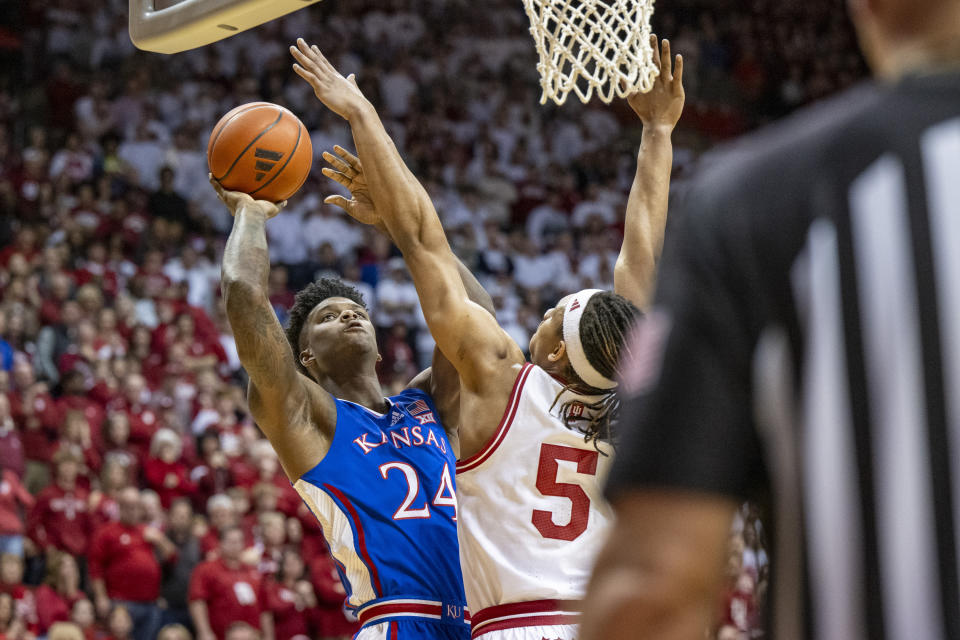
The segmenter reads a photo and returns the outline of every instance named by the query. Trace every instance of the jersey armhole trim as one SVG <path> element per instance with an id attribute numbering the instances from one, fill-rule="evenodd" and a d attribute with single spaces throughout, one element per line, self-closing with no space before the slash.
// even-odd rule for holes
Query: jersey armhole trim
<path id="1" fill-rule="evenodd" d="M 483 464 L 495 451 L 504 439 L 516 414 L 524 385 L 534 365 L 528 362 L 523 365 L 517 377 L 512 390 L 503 416 L 493 436 L 477 453 L 464 460 L 458 462 L 456 466 L 456 475 L 471 470 Z"/>

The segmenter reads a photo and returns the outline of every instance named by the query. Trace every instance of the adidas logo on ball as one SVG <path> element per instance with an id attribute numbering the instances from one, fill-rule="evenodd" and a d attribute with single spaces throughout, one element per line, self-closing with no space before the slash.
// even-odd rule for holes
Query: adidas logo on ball
<path id="1" fill-rule="evenodd" d="M 255 165 L 256 172 L 255 179 L 258 182 L 262 180 L 266 173 L 270 171 L 283 156 L 283 153 L 260 148 L 257 148 L 254 154 L 257 159 Z"/>

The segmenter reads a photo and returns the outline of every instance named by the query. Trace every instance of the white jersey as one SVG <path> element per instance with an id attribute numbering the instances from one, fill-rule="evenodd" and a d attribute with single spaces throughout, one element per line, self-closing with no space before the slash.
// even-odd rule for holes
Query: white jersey
<path id="1" fill-rule="evenodd" d="M 518 611 L 516 615 L 541 616 L 540 624 L 555 624 L 561 620 L 555 615 L 549 623 L 541 609 L 499 605 L 550 600 L 579 600 L 583 598 L 595 559 L 613 522 L 613 513 L 602 494 L 602 483 L 612 462 L 613 447 L 606 443 L 585 442 L 583 434 L 564 425 L 559 410 L 569 400 L 591 403 L 600 398 L 582 396 L 563 389 L 563 385 L 538 366 L 527 364 L 521 370 L 496 433 L 480 452 L 457 464 L 458 526 L 461 562 L 468 605 L 473 615 L 496 605 L 498 612 Z M 573 411 L 587 411 L 583 405 L 574 405 Z M 474 617 L 475 635 L 482 631 Z"/>

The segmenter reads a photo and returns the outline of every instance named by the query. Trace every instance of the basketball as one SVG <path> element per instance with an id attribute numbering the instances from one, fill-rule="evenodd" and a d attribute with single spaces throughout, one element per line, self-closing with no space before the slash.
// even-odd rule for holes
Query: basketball
<path id="1" fill-rule="evenodd" d="M 213 129 L 208 143 L 207 156 L 210 171 L 225 189 L 244 192 L 256 199 L 281 202 L 295 194 L 305 181 L 310 171 L 313 157 L 311 140 L 305 127 L 297 116 L 284 107 L 266 102 L 253 102 L 236 107 L 223 116 Z"/>

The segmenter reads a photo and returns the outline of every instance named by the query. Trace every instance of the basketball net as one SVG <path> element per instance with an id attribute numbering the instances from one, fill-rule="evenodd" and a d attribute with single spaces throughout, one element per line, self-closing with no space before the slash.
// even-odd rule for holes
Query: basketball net
<path id="1" fill-rule="evenodd" d="M 625 97 L 638 91 L 645 92 L 650 90 L 658 74 L 649 40 L 654 0 L 523 0 L 539 57 L 538 69 L 542 88 L 541 104 L 545 104 L 548 98 L 562 106 L 571 90 L 586 104 L 595 92 L 607 104 L 616 96 Z"/>

